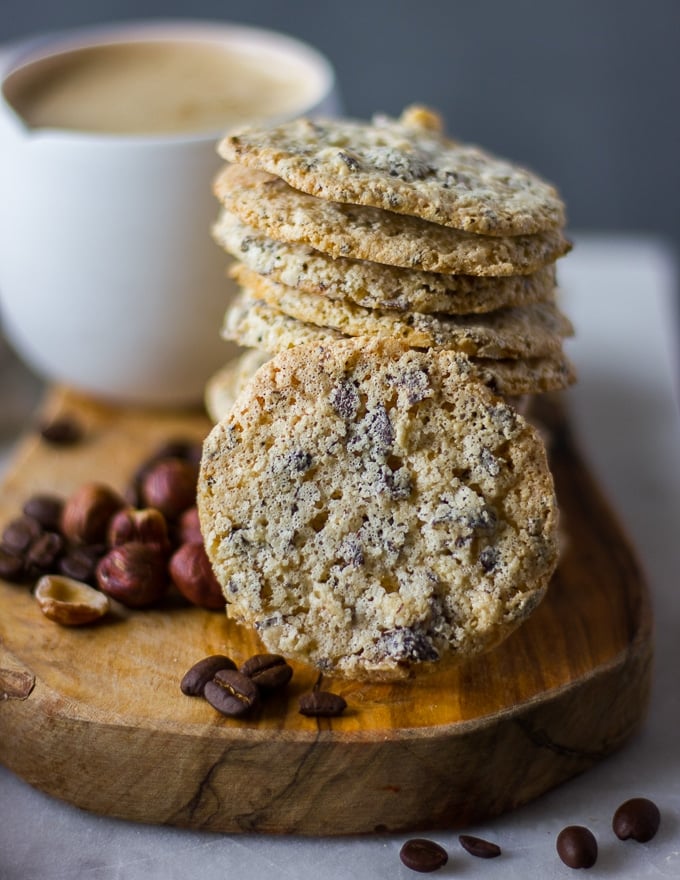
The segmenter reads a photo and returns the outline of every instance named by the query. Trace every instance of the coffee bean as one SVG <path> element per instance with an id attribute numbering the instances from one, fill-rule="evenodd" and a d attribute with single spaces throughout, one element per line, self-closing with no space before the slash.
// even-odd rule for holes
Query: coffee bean
<path id="1" fill-rule="evenodd" d="M 459 835 L 459 841 L 462 847 L 470 854 L 477 857 L 487 859 L 496 857 L 501 855 L 501 848 L 496 844 L 474 836 L 466 835 Z"/>
<path id="2" fill-rule="evenodd" d="M 57 562 L 64 549 L 65 543 L 63 537 L 55 532 L 45 532 L 32 544 L 25 556 L 27 570 L 33 574 L 48 573 L 56 568 Z"/>
<path id="3" fill-rule="evenodd" d="M 344 711 L 347 705 L 345 700 L 339 695 L 330 692 L 315 690 L 303 695 L 299 699 L 299 713 L 306 716 L 321 717 L 333 717 L 341 715 Z"/>
<path id="4" fill-rule="evenodd" d="M 14 554 L 0 547 L 0 578 L 15 583 L 22 580 L 24 572 L 24 558 L 20 555 Z"/>
<path id="5" fill-rule="evenodd" d="M 40 426 L 40 433 L 43 439 L 47 442 L 54 445 L 71 445 L 80 442 L 83 436 L 83 431 L 80 423 L 72 417 L 66 416 L 62 416 Z"/>
<path id="6" fill-rule="evenodd" d="M 267 653 L 254 655 L 242 664 L 239 671 L 253 680 L 261 689 L 273 689 L 285 686 L 291 678 L 293 673 L 292 668 L 281 655 Z"/>
<path id="7" fill-rule="evenodd" d="M 582 826 L 567 826 L 558 835 L 556 846 L 557 852 L 561 860 L 568 866 L 575 869 L 592 867 L 596 863 L 598 852 L 597 841 L 590 830 Z"/>
<path id="8" fill-rule="evenodd" d="M 39 494 L 31 497 L 26 501 L 23 507 L 23 513 L 39 522 L 42 527 L 49 531 L 60 531 L 60 526 L 61 516 L 64 504 L 63 499 L 57 496 L 45 494 Z"/>
<path id="9" fill-rule="evenodd" d="M 71 548 L 59 561 L 58 567 L 60 574 L 96 586 L 96 570 L 99 560 L 107 553 L 106 545 L 85 545 L 79 547 Z"/>
<path id="10" fill-rule="evenodd" d="M 257 685 L 248 677 L 234 670 L 222 669 L 216 673 L 213 679 L 205 684 L 203 695 L 208 702 L 221 713 L 230 716 L 240 716 L 253 710 L 259 705 L 259 693 Z"/>
<path id="11" fill-rule="evenodd" d="M 192 666 L 185 674 L 180 684 L 181 692 L 189 696 L 202 696 L 206 684 L 211 681 L 217 672 L 221 670 L 236 670 L 236 665 L 229 657 L 222 655 L 212 655 L 204 658 Z"/>
<path id="12" fill-rule="evenodd" d="M 613 830 L 617 837 L 622 840 L 632 839 L 638 842 L 647 842 L 655 836 L 660 824 L 660 813 L 656 804 L 645 798 L 638 797 L 628 800 L 619 806 L 614 815 L 612 825 Z"/>
<path id="13" fill-rule="evenodd" d="M 30 547 L 41 535 L 43 530 L 39 522 L 31 516 L 24 515 L 16 518 L 10 521 L 3 530 L 1 542 L 4 549 L 11 553 L 20 554 L 26 552 Z"/>
<path id="14" fill-rule="evenodd" d="M 405 842 L 400 851 L 400 858 L 403 864 L 412 870 L 423 873 L 432 872 L 444 866 L 448 860 L 448 856 L 445 850 L 437 843 L 427 839 L 415 838 Z"/>

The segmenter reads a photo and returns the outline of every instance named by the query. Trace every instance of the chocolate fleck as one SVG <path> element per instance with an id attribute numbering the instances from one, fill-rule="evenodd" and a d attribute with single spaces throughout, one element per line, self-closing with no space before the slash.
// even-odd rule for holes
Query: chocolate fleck
<path id="1" fill-rule="evenodd" d="M 378 405 L 367 417 L 367 427 L 369 435 L 376 444 L 386 448 L 391 448 L 395 438 L 394 430 L 387 412 L 383 405 Z"/>
<path id="2" fill-rule="evenodd" d="M 352 383 L 348 381 L 341 381 L 332 391 L 330 397 L 330 403 L 339 415 L 346 420 L 350 420 L 355 417 L 359 407 L 360 401 L 358 393 L 356 389 Z"/>
<path id="3" fill-rule="evenodd" d="M 342 151 L 338 151 L 338 156 L 347 166 L 351 171 L 356 171 L 360 169 L 360 163 L 357 157 L 345 151 L 340 150 Z"/>
<path id="4" fill-rule="evenodd" d="M 380 641 L 380 647 L 390 656 L 399 661 L 410 661 L 415 662 L 424 661 L 431 662 L 439 659 L 439 654 L 426 636 L 409 628 L 398 628 L 384 633 Z"/>
<path id="5" fill-rule="evenodd" d="M 484 571 L 488 573 L 495 568 L 498 562 L 498 551 L 496 548 L 487 546 L 481 552 L 479 558 L 480 563 Z"/>

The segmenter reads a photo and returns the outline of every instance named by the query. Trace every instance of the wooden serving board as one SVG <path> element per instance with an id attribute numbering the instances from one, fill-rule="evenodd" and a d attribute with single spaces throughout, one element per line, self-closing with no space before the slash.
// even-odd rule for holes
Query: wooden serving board
<path id="1" fill-rule="evenodd" d="M 43 617 L 29 589 L 0 582 L 0 703 L 0 760 L 32 785 L 82 808 L 126 819 L 229 832 L 263 832 L 326 835 L 458 826 L 492 817 L 527 801 L 594 764 L 624 743 L 644 716 L 650 684 L 651 622 L 648 595 L 635 556 L 578 453 L 559 407 L 552 401 L 547 411 L 555 429 L 551 455 L 567 540 L 562 559 L 546 600 L 528 622 L 497 649 L 472 661 L 395 685 L 324 679 L 323 687 L 344 695 L 349 709 L 341 718 L 314 720 L 297 713 L 297 697 L 315 684 L 317 672 L 297 665 L 289 689 L 248 720 L 225 719 L 200 699 L 184 697 L 178 687 L 183 673 L 197 660 L 210 653 L 226 653 L 239 662 L 259 649 L 255 638 L 218 613 L 187 607 L 176 600 L 150 612 L 120 609 L 96 626 L 65 629 Z M 169 437 L 202 437 L 209 427 L 201 414 L 137 411 L 105 407 L 58 388 L 48 398 L 45 415 L 72 414 L 86 427 L 86 439 L 74 448 L 51 448 L 36 436 L 28 436 L 18 449 L 0 500 L 0 525 L 15 515 L 28 495 L 36 491 L 67 493 L 87 479 L 103 480 L 122 489 L 143 457 Z"/>

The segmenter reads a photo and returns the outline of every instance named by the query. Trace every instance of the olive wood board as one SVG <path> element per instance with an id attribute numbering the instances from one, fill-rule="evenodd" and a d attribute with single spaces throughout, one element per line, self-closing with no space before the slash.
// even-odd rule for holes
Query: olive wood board
<path id="1" fill-rule="evenodd" d="M 589 767 L 623 745 L 644 718 L 649 693 L 652 644 L 649 595 L 634 552 L 576 448 L 561 401 L 545 397 L 543 419 L 552 423 L 551 457 L 565 534 L 561 562 L 543 604 L 521 628 L 492 652 L 401 683 L 368 683 L 324 678 L 322 687 L 343 695 L 349 707 L 340 718 L 313 719 L 298 713 L 298 696 L 314 687 L 319 673 L 297 664 L 287 691 L 271 699 L 252 717 L 233 719 L 220 715 L 205 700 L 183 696 L 178 685 L 186 669 L 207 654 L 225 653 L 239 662 L 261 649 L 255 636 L 229 621 L 224 614 L 187 606 L 176 596 L 155 610 L 129 611 L 120 606 L 99 624 L 69 629 L 44 618 L 28 587 L 0 583 L 0 761 L 33 786 L 78 807 L 124 819 L 217 831 L 328 835 L 459 827 L 490 818 L 526 802 Z M 31 492 L 48 491 L 65 495 L 87 480 L 101 480 L 122 489 L 144 457 L 170 437 L 202 438 L 210 426 L 202 413 L 139 410 L 102 405 L 62 388 L 51 389 L 41 410 L 42 419 L 68 413 L 81 421 L 86 433 L 79 445 L 57 448 L 30 431 L 16 449 L 0 498 L 0 526 L 15 515 Z"/>

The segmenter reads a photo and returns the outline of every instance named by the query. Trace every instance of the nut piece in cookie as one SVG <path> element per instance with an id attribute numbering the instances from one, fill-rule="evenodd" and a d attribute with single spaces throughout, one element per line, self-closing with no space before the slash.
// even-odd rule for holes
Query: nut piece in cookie
<path id="1" fill-rule="evenodd" d="M 326 672 L 361 678 L 396 678 L 446 657 L 463 658 L 489 648 L 504 638 L 540 603 L 557 562 L 557 507 L 543 444 L 537 432 L 511 407 L 465 373 L 451 352 L 418 352 L 390 339 L 360 338 L 301 346 L 280 354 L 262 366 L 225 419 L 214 427 L 205 444 L 198 489 L 198 507 L 207 551 L 226 598 L 228 615 L 256 629 L 268 651 L 315 665 Z"/>

